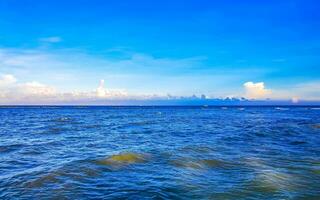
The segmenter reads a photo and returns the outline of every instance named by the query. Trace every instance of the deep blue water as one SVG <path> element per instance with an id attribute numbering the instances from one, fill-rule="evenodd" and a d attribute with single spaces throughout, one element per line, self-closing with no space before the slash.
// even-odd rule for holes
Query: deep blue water
<path id="1" fill-rule="evenodd" d="M 216 107 L 8 107 L 0 107 L 0 199 L 208 199 L 320 199 L 320 109 L 313 107 L 244 107 L 230 107 L 226 108 Z"/>

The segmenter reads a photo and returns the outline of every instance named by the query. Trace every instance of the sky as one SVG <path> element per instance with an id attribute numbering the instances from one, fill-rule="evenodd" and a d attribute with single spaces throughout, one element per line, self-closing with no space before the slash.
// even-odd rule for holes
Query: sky
<path id="1" fill-rule="evenodd" d="M 69 102 L 98 100 L 149 99 L 166 99 L 204 95 L 207 98 L 244 97 L 248 99 L 263 99 L 286 100 L 297 102 L 301 100 L 320 101 L 320 2 L 316 0 L 239 0 L 211 1 L 199 0 L 164 0 L 158 1 L 138 0 L 134 1 L 124 0 L 54 0 L 0 0 L 0 104 Z"/>

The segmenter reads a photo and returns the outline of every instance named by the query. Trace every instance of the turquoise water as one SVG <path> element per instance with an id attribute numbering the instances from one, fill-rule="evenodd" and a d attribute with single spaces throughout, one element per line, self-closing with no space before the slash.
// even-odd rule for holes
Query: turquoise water
<path id="1" fill-rule="evenodd" d="M 198 107 L 0 107 L 0 199 L 320 199 L 320 109 L 315 107 Z"/>

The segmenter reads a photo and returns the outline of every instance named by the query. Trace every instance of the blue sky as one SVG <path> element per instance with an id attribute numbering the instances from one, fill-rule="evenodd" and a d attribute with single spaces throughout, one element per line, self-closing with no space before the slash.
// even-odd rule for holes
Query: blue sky
<path id="1" fill-rule="evenodd" d="M 22 91 L 26 84 L 32 85 L 32 91 L 41 86 L 44 91 L 46 86 L 58 93 L 81 92 L 95 90 L 101 79 L 105 80 L 105 89 L 109 90 L 109 96 L 118 90 L 122 94 L 133 96 L 146 95 L 164 95 L 169 94 L 181 96 L 206 94 L 211 97 L 240 96 L 263 98 L 288 99 L 292 98 L 307 99 L 320 99 L 320 3 L 315 0 L 251 1 L 247 0 L 233 1 L 176 0 L 148 1 L 139 0 L 135 1 L 71 0 L 67 1 L 13 0 L 1 0 L 0 5 L 0 73 L 8 94 L 19 86 Z M 5 78 L 12 75 L 10 84 L 15 86 L 8 87 Z M 253 83 L 249 89 L 245 85 L 248 81 Z"/>

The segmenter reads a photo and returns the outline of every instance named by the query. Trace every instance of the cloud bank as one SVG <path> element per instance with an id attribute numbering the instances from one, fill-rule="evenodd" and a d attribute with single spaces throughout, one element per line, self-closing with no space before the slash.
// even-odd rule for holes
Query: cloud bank
<path id="1" fill-rule="evenodd" d="M 243 84 L 245 91 L 243 94 L 237 97 L 213 98 L 203 94 L 199 96 L 193 95 L 189 96 L 159 95 L 139 95 L 129 94 L 124 90 L 119 90 L 107 88 L 105 86 L 105 81 L 101 79 L 96 89 L 92 89 L 91 91 L 80 91 L 62 92 L 52 86 L 37 82 L 38 81 L 23 82 L 19 81 L 16 77 L 10 74 L 0 75 L 0 104 L 5 105 L 26 104 L 108 104 L 118 102 L 118 104 L 138 104 L 151 105 L 155 104 L 166 105 L 166 104 L 173 105 L 186 104 L 186 105 L 209 104 L 225 104 L 223 103 L 234 105 L 249 105 L 257 100 L 265 100 L 273 95 L 281 94 L 287 97 L 291 95 L 284 92 L 286 91 L 266 89 L 264 82 L 247 82 Z M 312 88 L 311 93 L 315 89 L 320 89 L 320 84 L 312 84 L 311 83 L 304 85 L 299 85 L 296 90 L 301 93 L 306 91 L 303 87 Z M 284 99 L 291 99 L 291 100 L 283 103 L 300 103 L 299 97 L 292 97 L 290 98 L 281 98 Z M 273 102 L 266 102 L 258 101 L 258 105 L 260 103 L 268 105 Z M 275 100 L 277 100 L 277 96 L 273 96 Z"/>
<path id="2" fill-rule="evenodd" d="M 219 69 L 206 70 L 202 68 L 201 58 L 197 57 L 180 59 L 158 58 L 148 55 L 136 53 L 122 53 L 120 58 L 88 54 L 82 51 L 71 49 L 54 50 L 42 49 L 0 49 L 0 104 L 32 103 L 37 104 L 72 102 L 86 102 L 110 100 L 154 100 L 191 99 L 195 100 L 203 94 L 209 99 L 224 99 L 228 97 L 241 99 L 241 97 L 260 100 L 270 99 L 277 100 L 291 100 L 297 104 L 301 100 L 320 100 L 320 81 L 314 81 L 291 84 L 276 88 L 269 88 L 270 81 L 251 82 L 246 73 L 235 70 L 228 71 Z M 104 80 L 95 88 L 101 78 L 106 79 L 107 87 Z M 58 41 L 58 38 L 46 40 L 53 42 Z M 111 88 L 127 88 L 125 89 L 113 89 Z"/>
<path id="3" fill-rule="evenodd" d="M 46 103 L 61 102 L 84 101 L 88 100 L 93 101 L 93 100 L 110 99 L 116 99 L 120 98 L 125 100 L 128 96 L 126 92 L 121 90 L 109 90 L 105 88 L 104 84 L 104 80 L 101 80 L 99 86 L 95 90 L 78 92 L 77 91 L 69 92 L 59 92 L 55 87 L 43 84 L 35 81 L 21 83 L 12 75 L 10 74 L 0 75 L 0 103 L 4 104 L 27 103 Z"/>

